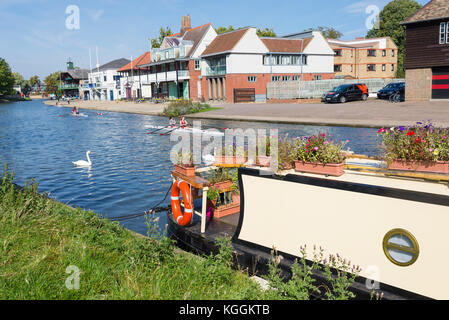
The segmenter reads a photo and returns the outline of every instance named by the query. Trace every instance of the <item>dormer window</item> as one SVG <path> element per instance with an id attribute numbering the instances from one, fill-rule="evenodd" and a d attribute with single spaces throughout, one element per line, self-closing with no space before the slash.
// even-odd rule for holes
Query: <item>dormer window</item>
<path id="1" fill-rule="evenodd" d="M 440 42 L 438 43 L 442 44 L 449 43 L 449 39 L 447 36 L 446 38 L 447 31 L 448 31 L 446 27 L 446 23 L 444 22 L 443 21 L 440 25 Z M 448 26 L 449 28 L 449 24 L 448 22 Z"/>

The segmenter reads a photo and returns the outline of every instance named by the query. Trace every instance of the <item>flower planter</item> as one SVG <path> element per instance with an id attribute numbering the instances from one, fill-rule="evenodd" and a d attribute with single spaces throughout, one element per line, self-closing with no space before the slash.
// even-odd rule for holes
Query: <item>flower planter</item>
<path id="1" fill-rule="evenodd" d="M 232 194 L 232 203 L 236 205 L 238 205 L 236 204 L 240 205 L 240 194 Z"/>
<path id="2" fill-rule="evenodd" d="M 240 212 L 240 204 L 233 204 L 226 205 L 218 207 L 213 209 L 213 217 L 216 218 L 220 218 L 234 214 L 236 214 Z"/>
<path id="3" fill-rule="evenodd" d="M 389 169 L 394 170 L 416 171 L 427 172 L 449 174 L 449 162 L 443 161 L 418 161 L 396 160 L 390 164 Z"/>
<path id="4" fill-rule="evenodd" d="M 312 173 L 316 174 L 320 174 L 332 176 L 340 176 L 344 174 L 344 162 L 339 164 L 334 164 L 312 163 L 304 163 L 301 161 L 295 161 L 295 171 L 300 172 Z"/>
<path id="5" fill-rule="evenodd" d="M 188 177 L 195 176 L 196 167 L 187 167 L 180 165 L 176 165 L 175 163 L 175 172 L 177 172 L 183 175 Z"/>
<path id="6" fill-rule="evenodd" d="M 215 163 L 218 164 L 243 164 L 247 162 L 248 161 L 248 157 L 236 156 L 215 156 Z"/>
<path id="7" fill-rule="evenodd" d="M 270 167 L 271 159 L 271 157 L 269 156 L 258 156 L 257 159 L 257 164 L 262 167 Z"/>
<path id="8" fill-rule="evenodd" d="M 222 182 L 216 183 L 210 186 L 212 189 L 212 187 L 217 189 L 221 192 L 220 193 L 224 192 L 228 192 L 231 191 L 232 187 L 232 182 L 231 180 L 227 180 Z"/>

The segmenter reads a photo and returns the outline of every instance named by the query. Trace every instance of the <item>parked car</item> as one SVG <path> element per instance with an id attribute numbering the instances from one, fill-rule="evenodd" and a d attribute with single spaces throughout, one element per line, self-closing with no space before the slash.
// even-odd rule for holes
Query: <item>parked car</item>
<path id="1" fill-rule="evenodd" d="M 322 102 L 337 102 L 344 103 L 348 101 L 357 100 L 361 100 L 366 101 L 369 95 L 367 86 L 364 84 L 345 84 L 334 88 L 330 91 L 326 93 L 322 96 Z"/>
<path id="2" fill-rule="evenodd" d="M 399 93 L 401 97 L 401 101 L 403 101 L 402 99 L 404 98 L 405 94 L 405 82 L 400 82 L 396 83 L 391 83 L 386 86 L 380 90 L 378 91 L 377 95 L 378 99 L 388 99 L 393 95 L 397 93 Z"/>

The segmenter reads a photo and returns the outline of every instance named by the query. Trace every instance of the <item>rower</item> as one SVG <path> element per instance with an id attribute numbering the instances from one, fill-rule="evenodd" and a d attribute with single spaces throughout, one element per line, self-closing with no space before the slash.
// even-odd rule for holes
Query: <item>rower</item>
<path id="1" fill-rule="evenodd" d="M 172 115 L 169 120 L 169 126 L 172 128 L 176 126 L 176 121 Z"/>
<path id="2" fill-rule="evenodd" d="M 187 128 L 188 123 L 185 119 L 185 117 L 182 117 L 181 121 L 180 122 L 180 126 L 183 130 L 186 126 Z"/>

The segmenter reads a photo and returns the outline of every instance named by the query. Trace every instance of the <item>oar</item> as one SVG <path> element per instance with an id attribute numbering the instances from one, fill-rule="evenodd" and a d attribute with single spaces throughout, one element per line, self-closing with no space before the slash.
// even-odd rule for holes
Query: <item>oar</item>
<path id="1" fill-rule="evenodd" d="M 180 128 L 176 127 L 175 128 L 165 133 L 162 133 L 159 135 L 164 136 Z"/>
<path id="2" fill-rule="evenodd" d="M 162 127 L 164 128 L 160 128 L 146 134 L 153 134 L 153 133 L 169 128 L 167 127 Z"/>

